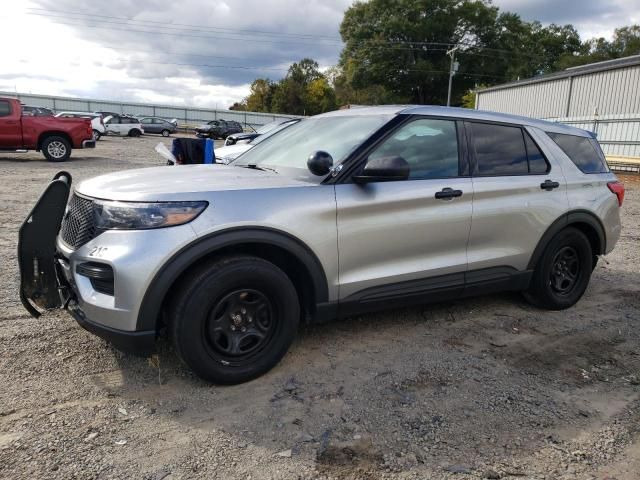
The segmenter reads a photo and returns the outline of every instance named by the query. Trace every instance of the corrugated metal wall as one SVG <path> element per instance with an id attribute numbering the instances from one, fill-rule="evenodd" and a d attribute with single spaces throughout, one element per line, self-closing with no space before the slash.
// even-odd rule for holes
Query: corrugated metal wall
<path id="1" fill-rule="evenodd" d="M 477 109 L 501 112 L 540 118 L 565 115 L 570 84 L 569 78 L 547 82 L 538 83 L 485 92 L 478 92 L 477 103 Z"/>
<path id="2" fill-rule="evenodd" d="M 253 112 L 246 112 L 188 107 L 183 108 L 173 106 L 141 103 L 113 102 L 102 100 L 74 98 L 6 92 L 0 92 L 0 96 L 17 98 L 25 104 L 50 108 L 57 112 L 66 111 L 108 111 L 133 115 L 145 115 L 156 116 L 168 119 L 176 119 L 181 123 L 191 125 L 221 118 L 227 120 L 235 120 L 241 123 L 257 127 L 278 119 L 296 118 L 296 116 Z"/>
<path id="3" fill-rule="evenodd" d="M 632 114 L 640 114 L 640 65 L 534 83 L 511 86 L 497 90 L 479 91 L 477 99 L 477 109 L 522 115 L 539 118 L 569 117 L 589 115 Z"/>
<path id="4" fill-rule="evenodd" d="M 640 157 L 640 65 L 626 67 L 529 84 L 511 86 L 501 89 L 478 92 L 476 108 L 551 120 L 596 132 L 600 143 L 607 155 Z"/>

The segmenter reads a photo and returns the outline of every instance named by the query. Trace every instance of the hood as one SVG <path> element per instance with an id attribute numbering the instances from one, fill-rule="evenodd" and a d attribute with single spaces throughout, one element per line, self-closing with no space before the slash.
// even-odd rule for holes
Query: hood
<path id="1" fill-rule="evenodd" d="M 196 130 L 202 130 L 204 131 L 213 129 L 214 127 L 213 125 L 203 124 L 196 126 Z"/>
<path id="2" fill-rule="evenodd" d="M 215 158 L 224 159 L 230 156 L 229 160 L 233 160 L 246 151 L 252 148 L 254 146 L 246 143 L 226 146 L 214 149 Z"/>
<path id="3" fill-rule="evenodd" d="M 255 132 L 242 132 L 240 133 L 235 133 L 228 136 L 232 138 L 240 140 L 241 139 L 254 138 L 261 135 Z"/>
<path id="4" fill-rule="evenodd" d="M 193 165 L 167 166 L 121 171 L 100 176 L 81 182 L 75 190 L 80 194 L 101 199 L 127 201 L 149 201 L 192 200 L 203 199 L 205 194 L 217 191 L 259 189 L 310 186 L 314 184 L 273 172 L 216 164 L 210 165 Z"/>

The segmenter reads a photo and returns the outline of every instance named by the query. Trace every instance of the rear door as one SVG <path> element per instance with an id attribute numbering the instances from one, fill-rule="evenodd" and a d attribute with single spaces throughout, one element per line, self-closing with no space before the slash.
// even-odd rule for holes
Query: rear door
<path id="1" fill-rule="evenodd" d="M 152 118 L 143 118 L 140 122 L 146 134 L 147 133 L 159 133 L 159 125 L 155 125 L 156 121 Z"/>
<path id="2" fill-rule="evenodd" d="M 22 134 L 22 129 L 20 121 L 21 112 L 12 111 L 16 107 L 9 101 L 0 99 L 0 148 L 21 148 L 23 143 Z"/>
<path id="3" fill-rule="evenodd" d="M 525 270 L 536 246 L 547 228 L 567 210 L 566 182 L 560 167 L 552 158 L 545 155 L 527 128 L 512 125 L 478 122 L 465 122 L 472 157 L 473 187 L 474 191 L 472 223 L 468 249 L 469 271 L 474 271 L 490 269 L 495 272 L 503 268 Z"/>
<path id="4" fill-rule="evenodd" d="M 388 297 L 425 297 L 426 293 L 436 291 L 442 287 L 461 292 L 467 267 L 466 251 L 472 213 L 472 182 L 468 175 L 464 145 L 459 144 L 462 137 L 462 123 L 455 120 L 416 116 L 398 127 L 367 154 L 367 159 L 385 156 L 400 156 L 408 162 L 411 170 L 409 179 L 402 181 L 376 182 L 363 185 L 348 183 L 336 185 L 340 293 L 341 303 L 349 304 L 382 301 Z"/>

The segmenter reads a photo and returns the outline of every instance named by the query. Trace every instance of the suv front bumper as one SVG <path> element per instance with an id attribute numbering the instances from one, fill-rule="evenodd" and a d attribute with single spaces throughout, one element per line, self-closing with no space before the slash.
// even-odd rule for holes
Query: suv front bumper
<path id="1" fill-rule="evenodd" d="M 23 304 L 32 316 L 39 317 L 42 310 L 65 308 L 83 328 L 109 341 L 119 349 L 133 353 L 147 355 L 153 350 L 157 330 L 142 330 L 138 328 L 138 317 L 140 305 L 149 284 L 163 263 L 177 251 L 195 238 L 195 231 L 188 225 L 152 230 L 106 231 L 73 251 L 58 236 L 70 191 L 71 179 L 69 174 L 61 172 L 54 178 L 30 213 L 20 229 L 18 252 L 21 276 L 20 295 Z M 93 283 L 90 277 L 91 268 L 81 268 L 96 264 L 109 267 L 113 274 L 113 290 L 106 293 L 102 287 Z"/>

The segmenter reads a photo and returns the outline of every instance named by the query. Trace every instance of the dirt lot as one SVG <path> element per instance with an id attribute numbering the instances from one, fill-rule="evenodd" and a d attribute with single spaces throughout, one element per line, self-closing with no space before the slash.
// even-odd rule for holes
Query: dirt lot
<path id="1" fill-rule="evenodd" d="M 105 138 L 94 151 L 78 151 L 64 166 L 45 162 L 39 154 L 0 154 L 0 385 L 0 477 L 10 479 L 59 478 L 185 479 L 422 478 L 639 479 L 640 473 L 640 185 L 637 177 L 627 178 L 623 236 L 614 253 L 599 262 L 585 298 L 566 312 L 546 312 L 530 307 L 516 295 L 498 295 L 365 316 L 321 326 L 303 327 L 289 354 L 277 368 L 258 380 L 236 387 L 214 387 L 197 379 L 177 361 L 166 341 L 161 343 L 157 362 L 120 354 L 103 341 L 83 331 L 66 313 L 51 313 L 38 320 L 29 317 L 18 302 L 18 274 L 15 255 L 18 226 L 48 181 L 63 166 L 78 180 L 101 173 L 164 163 L 152 149 L 157 142 L 171 140 L 149 137 L 140 139 Z"/>

